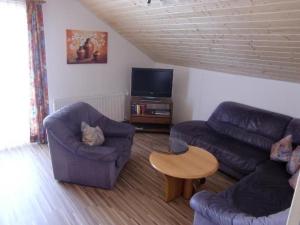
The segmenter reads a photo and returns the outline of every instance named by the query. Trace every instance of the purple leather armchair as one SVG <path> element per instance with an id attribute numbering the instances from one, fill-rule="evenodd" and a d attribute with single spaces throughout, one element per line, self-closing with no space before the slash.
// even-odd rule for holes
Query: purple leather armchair
<path id="1" fill-rule="evenodd" d="M 87 103 L 80 102 L 65 107 L 45 118 L 44 125 L 47 131 L 49 145 L 54 175 L 55 179 L 61 181 L 102 188 L 111 189 L 114 185 L 120 172 L 130 157 L 133 138 L 135 130 L 133 126 L 111 120 L 100 113 Z M 92 126 L 99 126 L 103 131 L 105 138 L 104 144 L 100 146 L 88 146 L 81 142 L 81 123 L 83 120 Z"/>

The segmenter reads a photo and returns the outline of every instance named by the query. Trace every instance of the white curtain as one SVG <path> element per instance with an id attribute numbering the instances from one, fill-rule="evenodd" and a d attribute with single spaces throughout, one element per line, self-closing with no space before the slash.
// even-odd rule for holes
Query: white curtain
<path id="1" fill-rule="evenodd" d="M 18 145 L 29 142 L 29 86 L 29 58 L 28 35 L 27 24 L 26 5 L 25 1 L 18 1 L 0 0 L 0 53 L 0 149 Z"/>

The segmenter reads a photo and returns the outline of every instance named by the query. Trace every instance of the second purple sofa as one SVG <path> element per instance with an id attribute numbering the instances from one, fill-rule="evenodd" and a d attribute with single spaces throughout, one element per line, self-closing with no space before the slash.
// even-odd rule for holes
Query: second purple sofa
<path id="1" fill-rule="evenodd" d="M 217 108 L 210 117 L 208 121 L 191 121 L 180 123 L 174 126 L 171 131 L 171 137 L 183 140 L 189 144 L 203 148 L 215 155 L 220 163 L 220 170 L 240 180 L 235 185 L 221 193 L 213 193 L 206 191 L 199 192 L 193 196 L 190 203 L 195 212 L 194 225 L 284 225 L 288 215 L 288 210 L 290 206 L 293 195 L 293 190 L 288 181 L 291 175 L 286 172 L 286 163 L 275 162 L 270 160 L 270 152 L 272 144 L 289 134 L 293 135 L 294 146 L 300 145 L 300 120 L 284 115 L 233 102 L 223 102 Z"/>

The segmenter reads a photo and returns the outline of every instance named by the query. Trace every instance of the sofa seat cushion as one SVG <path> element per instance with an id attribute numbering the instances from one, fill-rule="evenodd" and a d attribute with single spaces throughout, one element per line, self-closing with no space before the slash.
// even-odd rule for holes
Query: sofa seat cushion
<path id="1" fill-rule="evenodd" d="M 257 217 L 270 215 L 286 209 L 290 207 L 293 195 L 293 190 L 289 184 L 288 180 L 290 176 L 286 171 L 285 167 L 285 163 L 276 162 L 268 160 L 267 162 L 259 166 L 255 172 L 249 175 L 243 179 L 235 185 L 232 191 L 232 196 L 233 202 L 235 207 L 239 209 L 243 212 L 251 215 Z"/>
<path id="2" fill-rule="evenodd" d="M 209 137 L 203 136 L 199 139 L 195 138 L 193 142 L 198 146 L 202 145 L 206 149 L 214 154 L 217 159 L 223 164 L 243 174 L 248 174 L 254 171 L 258 165 L 265 161 L 269 158 L 269 154 L 266 152 L 261 150 L 256 147 L 247 144 L 237 140 L 215 133 L 213 137 Z"/>
<path id="3" fill-rule="evenodd" d="M 171 138 L 178 138 L 185 141 L 190 145 L 197 146 L 205 149 L 212 153 L 217 158 L 220 163 L 225 165 L 241 173 L 246 175 L 254 171 L 257 165 L 263 162 L 269 158 L 269 153 L 262 151 L 258 148 L 240 141 L 218 133 L 208 126 L 206 122 L 200 121 L 189 121 L 187 122 L 179 123 L 172 128 L 171 133 Z"/>

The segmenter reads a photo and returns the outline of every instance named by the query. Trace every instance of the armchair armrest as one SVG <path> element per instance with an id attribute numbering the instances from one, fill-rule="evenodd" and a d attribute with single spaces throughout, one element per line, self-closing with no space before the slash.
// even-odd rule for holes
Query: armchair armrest
<path id="1" fill-rule="evenodd" d="M 132 138 L 135 132 L 135 128 L 132 125 L 120 122 L 115 121 L 107 118 L 104 124 L 100 125 L 101 129 L 102 128 L 104 135 L 104 136 L 115 137 L 119 137 Z"/>
<path id="2" fill-rule="evenodd" d="M 289 209 L 267 216 L 259 217 L 255 217 L 246 214 L 242 212 L 237 209 L 231 204 L 230 200 L 222 196 L 208 192 L 209 191 L 203 191 L 198 193 L 193 196 L 190 202 L 190 206 L 198 213 L 215 224 L 224 225 L 285 225 L 287 220 L 288 214 Z"/>

